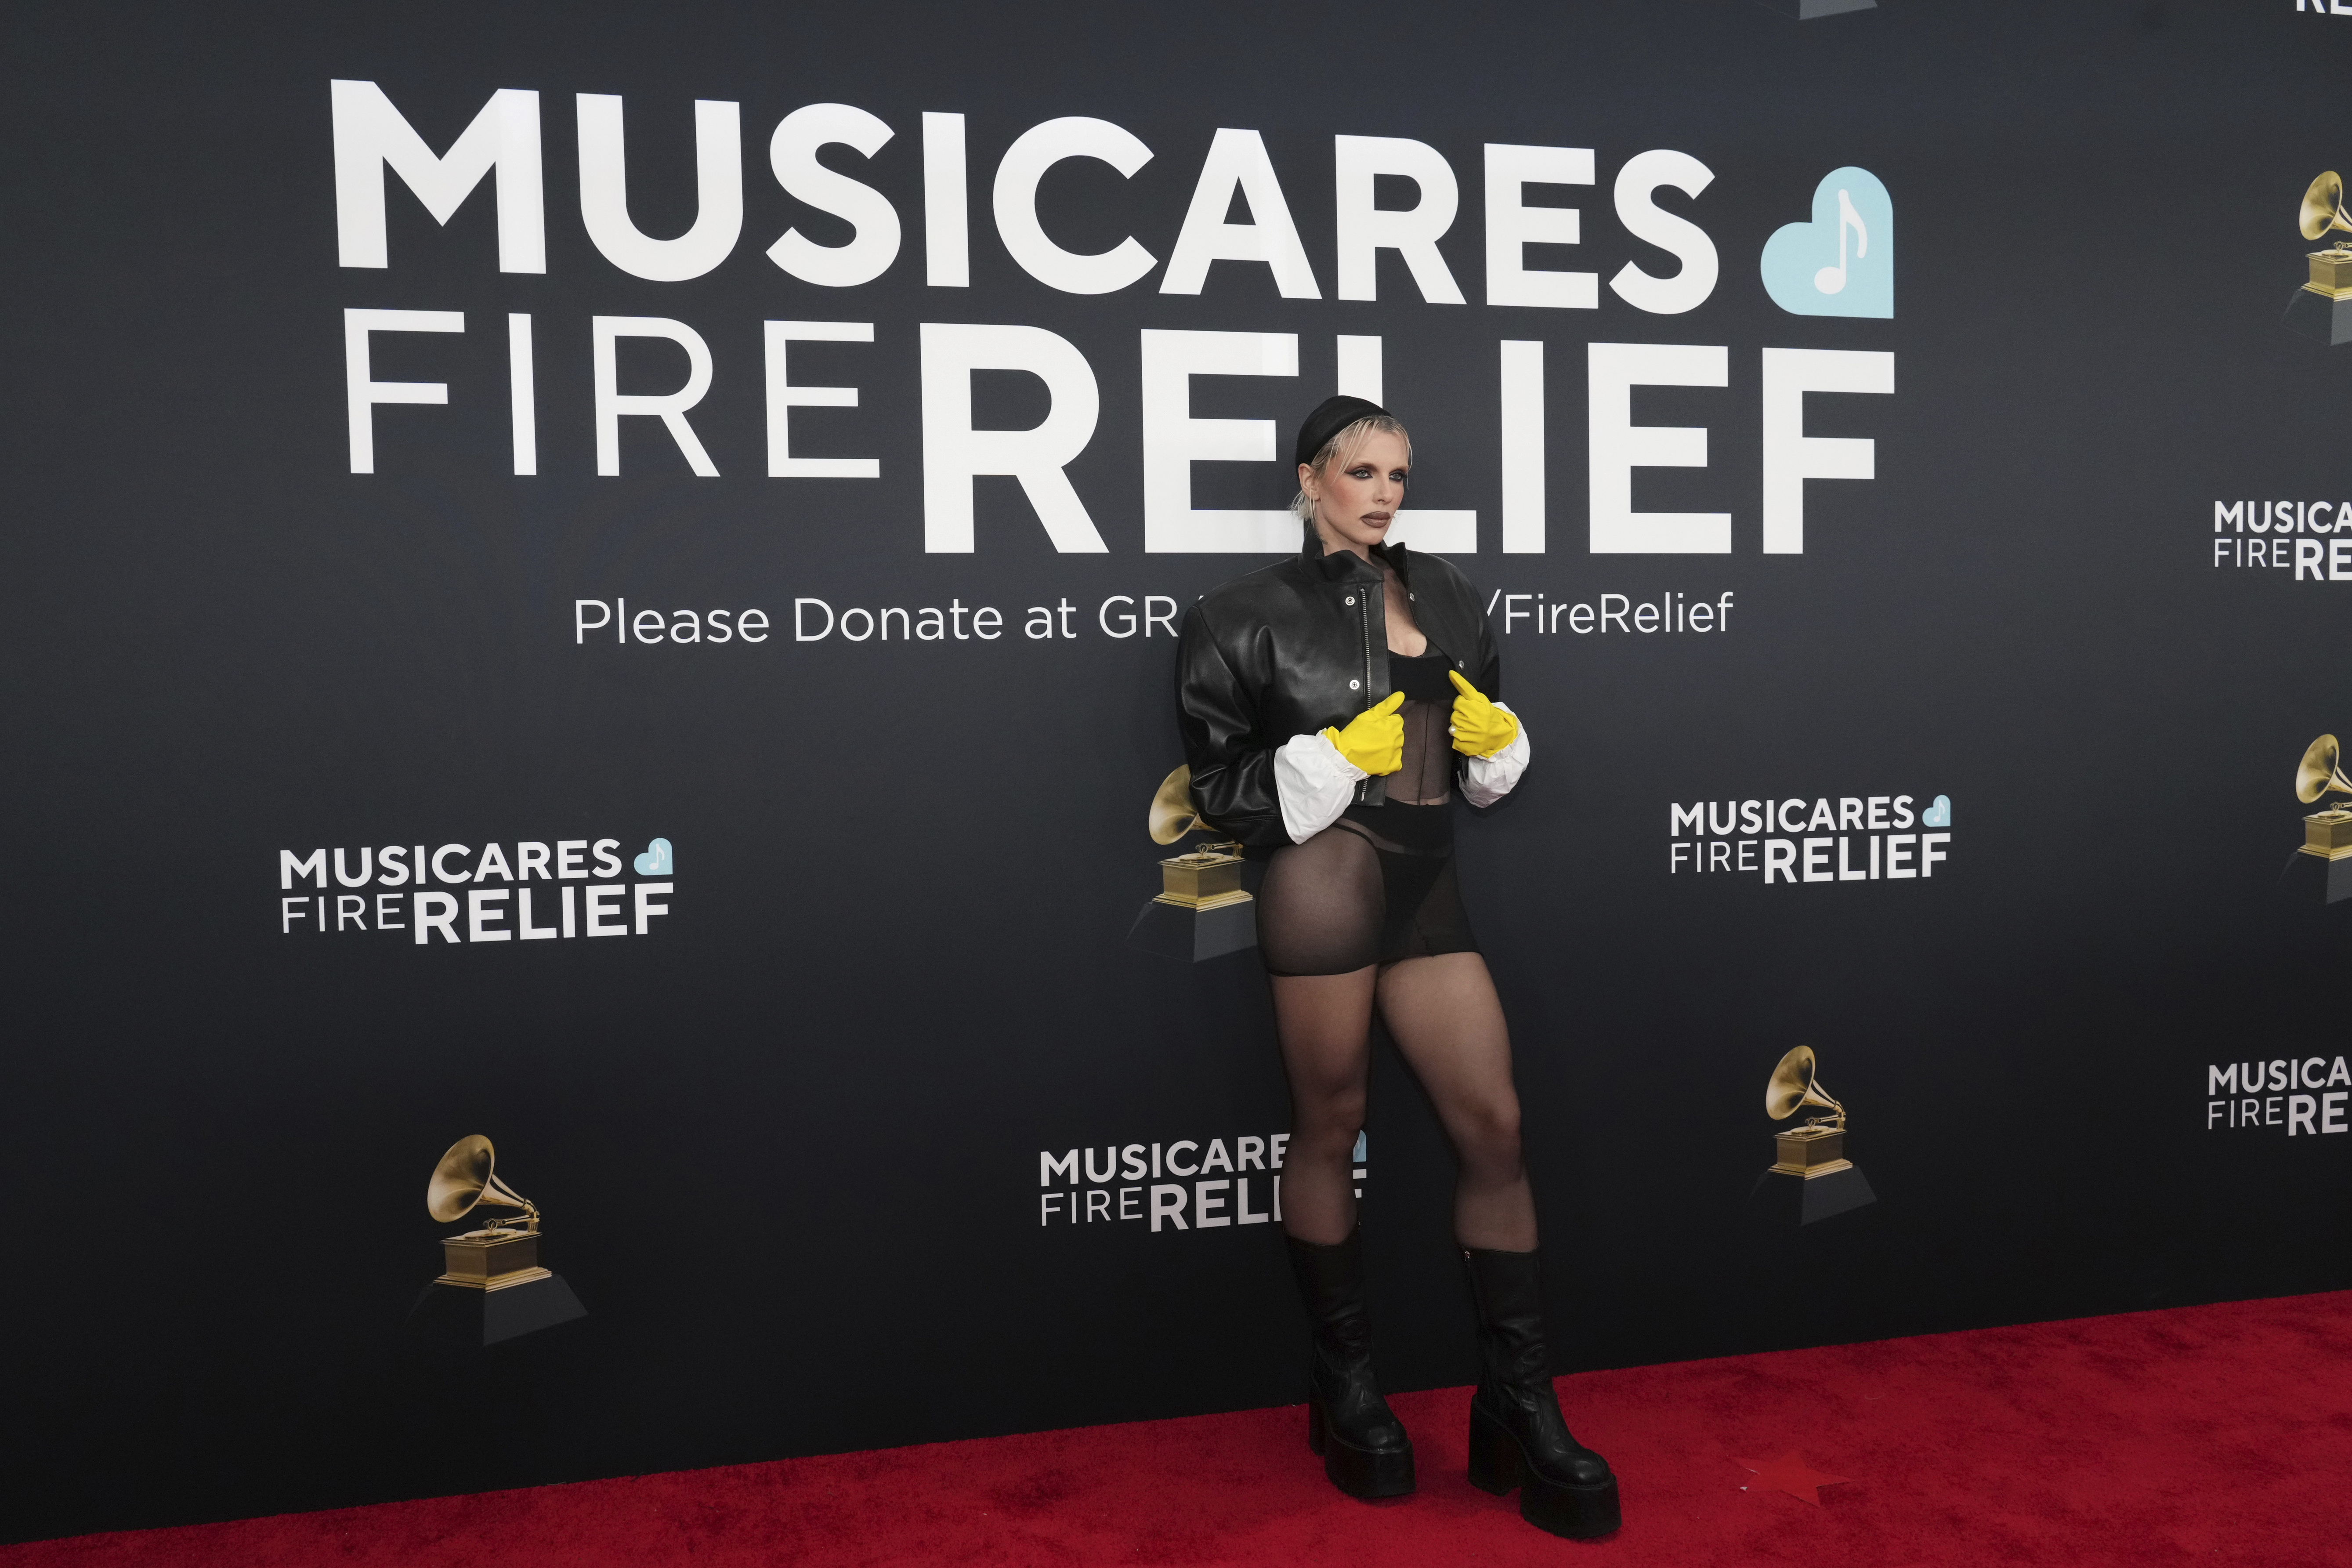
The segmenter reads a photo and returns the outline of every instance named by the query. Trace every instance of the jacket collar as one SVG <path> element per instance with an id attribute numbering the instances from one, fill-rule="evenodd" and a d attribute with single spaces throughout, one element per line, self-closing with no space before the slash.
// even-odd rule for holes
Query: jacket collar
<path id="1" fill-rule="evenodd" d="M 1306 531 L 1299 561 L 1328 581 L 1338 582 L 1355 577 L 1379 577 L 1380 567 L 1349 551 L 1327 552 L 1319 534 L 1308 524 Z M 1410 586 L 1409 551 L 1402 543 L 1373 546 L 1372 556 L 1397 572 L 1400 581 Z"/>

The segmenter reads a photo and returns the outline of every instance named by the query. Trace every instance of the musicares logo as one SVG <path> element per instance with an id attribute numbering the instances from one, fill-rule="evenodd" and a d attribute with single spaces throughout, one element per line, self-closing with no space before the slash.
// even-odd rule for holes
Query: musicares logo
<path id="1" fill-rule="evenodd" d="M 1473 298 L 1438 242 L 1465 226 L 1484 229 L 1483 308 L 1577 311 L 1549 336 L 1487 338 L 1493 370 L 1417 393 L 1422 401 L 1495 398 L 1497 518 L 1466 508 L 1406 511 L 1398 521 L 1415 549 L 1542 555 L 1568 546 L 1545 454 L 1580 412 L 1585 427 L 1584 549 L 1591 554 L 1731 554 L 1734 513 L 1635 510 L 1636 469 L 1709 467 L 1710 426 L 1636 424 L 1637 387 L 1716 388 L 1715 422 L 1753 406 L 1762 449 L 1757 541 L 1765 553 L 1803 554 L 1807 481 L 1873 479 L 1874 438 L 1807 435 L 1807 395 L 1895 394 L 1894 348 L 1732 346 L 1698 317 L 1727 274 L 1707 223 L 1736 209 L 1706 163 L 1679 148 L 1649 147 L 1608 168 L 1590 145 L 1465 142 L 1454 147 L 1287 124 L 1271 141 L 1256 128 L 1164 125 L 1163 151 L 1207 138 L 1182 217 L 1168 208 L 1106 250 L 1072 253 L 1045 234 L 1037 207 L 1042 183 L 1065 162 L 1087 161 L 1130 179 L 1160 154 L 1126 126 L 1085 115 L 926 110 L 888 121 L 851 103 L 804 103 L 764 125 L 761 102 L 694 99 L 694 221 L 670 238 L 643 233 L 631 215 L 655 174 L 628 167 L 625 122 L 685 111 L 679 96 L 499 88 L 438 152 L 375 80 L 331 80 L 326 108 L 339 264 L 352 299 L 377 296 L 398 247 L 407 274 L 437 245 L 415 230 L 414 209 L 446 226 L 468 204 L 496 203 L 498 274 L 550 276 L 549 216 L 572 202 L 599 263 L 640 282 L 550 311 L 467 310 L 438 282 L 432 309 L 349 304 L 342 321 L 348 472 L 378 473 L 378 425 L 404 432 L 383 456 L 390 472 L 428 443 L 482 454 L 507 444 L 512 477 L 541 481 L 541 368 L 568 381 L 545 412 L 576 420 L 599 479 L 645 471 L 890 487 L 888 508 L 928 554 L 983 549 L 974 508 L 985 484 L 1013 478 L 1055 553 L 1288 553 L 1298 526 L 1285 508 L 1197 508 L 1193 470 L 1215 463 L 1276 467 L 1277 421 L 1196 414 L 1194 383 L 1214 381 L 1265 415 L 1310 400 L 1308 378 L 1380 402 L 1383 339 L 1325 305 L 1381 300 L 1454 312 Z M 1893 317 L 1893 203 L 1876 176 L 1849 164 L 1818 183 L 1810 217 L 1775 234 L 1764 258 L 1766 285 L 1783 310 L 1803 316 Z M 575 602 L 575 643 L 600 627 L 628 645 L 760 646 L 776 608 L 728 605 L 633 613 L 600 595 Z M 740 282 L 782 273 L 820 289 L 850 321 L 680 319 L 640 310 L 714 307 L 708 289 L 663 297 L 722 269 Z M 1136 290 L 1185 299 L 1259 267 L 1285 306 L 1248 330 L 1135 328 Z M 919 405 L 891 412 L 918 436 L 919 461 L 814 453 L 826 409 L 860 408 L 885 384 Z M 850 231 L 846 243 L 818 243 L 794 227 L 763 248 L 745 240 L 747 132 L 782 192 Z M 1120 418 L 1140 450 L 1123 494 L 1071 472 L 1102 433 L 1106 384 L 1140 389 Z M 1043 419 L 1011 430 L 981 419 L 975 377 L 1032 379 L 1045 394 Z M 1329 266 L 1320 270 L 1284 190 L 1285 171 L 1329 193 Z M 1568 267 L 1607 222 L 1675 264 Z M 1054 322 L 1012 321 L 989 277 L 998 256 L 1063 301 L 1019 287 Z M 686 359 L 685 379 L 623 388 L 622 360 L 647 341 Z M 1584 360 L 1581 405 L 1545 410 L 1563 353 Z M 565 102 L 573 126 L 559 169 L 543 159 L 542 110 Z M 883 637 L 888 608 L 851 603 L 842 640 Z M 852 174 L 923 169 L 913 206 Z M 450 337 L 504 337 L 503 378 Z M 436 380 L 379 379 L 384 352 Z M 1421 193 L 1411 209 L 1379 205 L 1399 181 Z M 1685 342 L 1647 342 L 1664 317 Z M 1801 16 L 1844 0 L 1787 0 Z M 1411 287 L 1381 262 L 1384 250 L 1403 261 Z M 478 240 L 450 239 L 488 270 Z"/>
<path id="2" fill-rule="evenodd" d="M 2263 568 L 2292 572 L 2292 582 L 2352 581 L 2352 501 L 2322 500 L 2273 500 L 2213 501 L 2210 563 L 2213 568 Z"/>
<path id="3" fill-rule="evenodd" d="M 1150 1232 L 1219 1229 L 1281 1221 L 1281 1172 L 1289 1133 L 1222 1139 L 1105 1145 L 1087 1147 L 1039 1152 L 1039 1226 L 1147 1221 Z M 1367 1137 L 1360 1132 L 1353 1153 L 1355 1181 L 1361 1184 L 1368 1176 Z"/>
<path id="4" fill-rule="evenodd" d="M 1762 872 L 1766 883 L 1931 879 L 1937 865 L 1948 860 L 1953 808 L 1949 796 L 1938 795 L 1915 816 L 1911 795 L 1814 798 L 1758 799 L 1670 805 L 1670 873 Z"/>
<path id="5" fill-rule="evenodd" d="M 2331 1086 L 2352 1085 L 2352 1073 L 2342 1055 L 2330 1059 L 2316 1056 L 2300 1059 L 2285 1058 L 2209 1066 L 2207 1094 L 2230 1098 L 2208 1098 L 2207 1130 L 2284 1127 L 2288 1136 L 2352 1132 L 2345 1110 L 2352 1090 Z M 2315 1093 L 2286 1092 L 2305 1089 L 2321 1091 Z"/>
<path id="6" fill-rule="evenodd" d="M 669 913 L 669 904 L 656 900 L 674 892 L 674 850 L 668 839 L 656 837 L 631 864 L 643 881 L 624 882 L 617 838 L 516 841 L 511 858 L 500 845 L 444 844 L 428 855 L 425 845 L 310 850 L 279 850 L 281 934 L 408 931 L 414 942 L 479 943 L 649 934 L 651 920 Z M 337 889 L 407 888 L 405 892 L 327 891 L 331 869 Z M 462 895 L 426 887 L 427 879 L 449 886 L 464 885 Z M 302 882 L 320 892 L 292 892 Z"/>

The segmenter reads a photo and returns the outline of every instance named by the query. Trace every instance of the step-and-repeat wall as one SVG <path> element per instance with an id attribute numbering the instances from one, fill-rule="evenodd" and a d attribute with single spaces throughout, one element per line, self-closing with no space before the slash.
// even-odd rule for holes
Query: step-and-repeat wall
<path id="1" fill-rule="evenodd" d="M 1175 627 L 1197 595 L 1293 549 L 1289 434 L 1333 390 L 1383 399 L 1417 447 L 1404 534 L 1477 584 L 1536 757 L 1516 798 L 1459 823 L 1467 900 L 1513 1028 L 1562 1371 L 2351 1285 L 2352 1056 L 2338 985 L 2352 943 L 2352 790 L 2324 737 L 2352 734 L 2352 355 L 2347 7 L 2312 0 L 1686 0 L 1473 7 L 567 5 L 52 7 L 8 25 L 5 470 L 16 895 L 10 900 L 11 1534 L 18 1537 L 1293 1402 L 1302 1340 L 1276 1235 L 1287 1105 L 1245 917 L 1166 901 L 1151 802 L 1181 756 L 1171 694 Z M 1446 1233 L 1451 1162 L 1425 1100 L 1383 1046 L 1359 1165 L 1385 1376 L 1399 1388 L 1470 1379 L 1470 1319 Z"/>

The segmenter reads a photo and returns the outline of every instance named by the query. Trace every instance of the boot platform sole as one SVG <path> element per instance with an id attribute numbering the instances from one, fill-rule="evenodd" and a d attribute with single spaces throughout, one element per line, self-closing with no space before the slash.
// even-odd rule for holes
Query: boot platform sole
<path id="1" fill-rule="evenodd" d="M 1507 1428 L 1473 1404 L 1469 1438 L 1469 1479 L 1475 1487 L 1499 1496 L 1517 1487 L 1521 1491 L 1521 1517 L 1538 1529 L 1568 1539 L 1586 1539 L 1611 1533 L 1622 1524 L 1616 1478 L 1584 1487 L 1553 1481 L 1540 1475 L 1528 1461 L 1522 1445 Z"/>
<path id="2" fill-rule="evenodd" d="M 1397 1450 L 1367 1449 L 1349 1444 L 1331 1430 L 1321 1399 L 1311 1397 L 1307 1406 L 1309 1450 L 1322 1457 L 1327 1478 L 1336 1489 L 1349 1496 L 1367 1500 L 1408 1495 L 1417 1489 L 1411 1443 Z"/>

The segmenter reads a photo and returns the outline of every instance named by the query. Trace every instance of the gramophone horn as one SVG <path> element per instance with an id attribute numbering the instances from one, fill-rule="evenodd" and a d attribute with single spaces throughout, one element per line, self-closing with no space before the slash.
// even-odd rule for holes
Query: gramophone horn
<path id="1" fill-rule="evenodd" d="M 2299 799 L 2306 804 L 2317 802 L 2323 795 L 2333 792 L 2352 795 L 2352 779 L 2347 779 L 2341 766 L 2341 750 L 2337 738 L 2331 734 L 2323 734 L 2310 745 L 2298 766 L 2296 777 L 2296 793 Z"/>
<path id="2" fill-rule="evenodd" d="M 1156 844 L 1170 845 L 1188 833 L 1208 826 L 1199 815 L 1191 796 L 1189 765 L 1181 765 L 1165 777 L 1153 796 L 1148 817 L 1150 836 Z"/>
<path id="3" fill-rule="evenodd" d="M 1843 1114 L 1843 1106 L 1822 1091 L 1815 1081 L 1816 1059 L 1811 1047 L 1800 1046 L 1788 1052 L 1777 1065 L 1767 1085 L 1766 1108 L 1772 1120 L 1785 1120 L 1805 1105 L 1819 1106 Z"/>
<path id="4" fill-rule="evenodd" d="M 2315 240 L 2330 230 L 2352 231 L 2352 219 L 2348 219 L 2343 205 L 2344 182 L 2337 173 L 2331 171 L 2323 174 L 2311 184 L 2302 202 L 2299 214 L 2300 233 L 2306 240 Z"/>
<path id="5" fill-rule="evenodd" d="M 428 1212 L 436 1222 L 457 1221 L 481 1205 L 521 1209 L 530 1228 L 536 1229 L 540 1216 L 535 1206 L 494 1176 L 494 1148 L 487 1137 L 472 1134 L 453 1144 L 438 1163 L 428 1184 Z"/>

